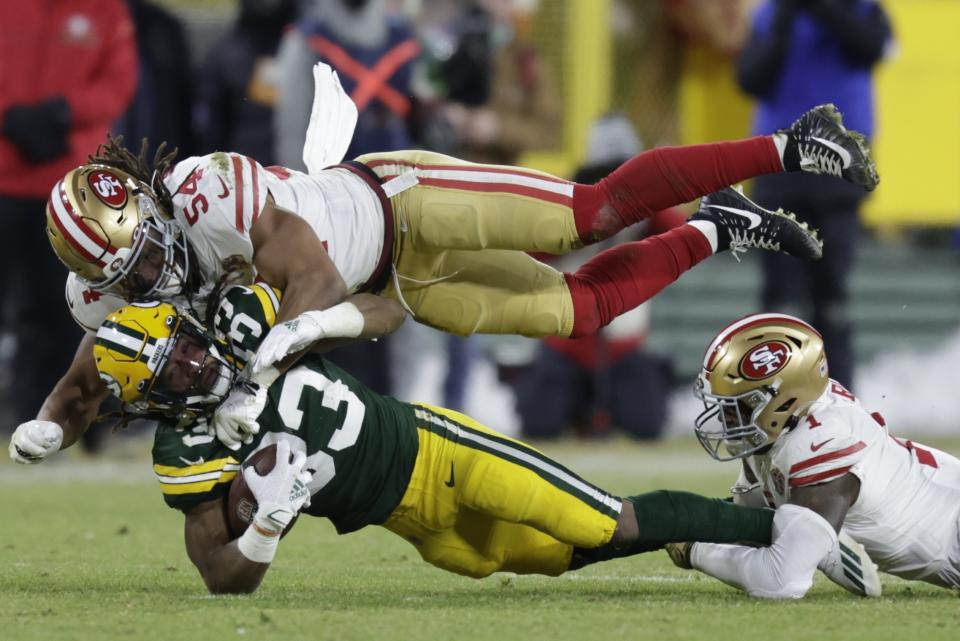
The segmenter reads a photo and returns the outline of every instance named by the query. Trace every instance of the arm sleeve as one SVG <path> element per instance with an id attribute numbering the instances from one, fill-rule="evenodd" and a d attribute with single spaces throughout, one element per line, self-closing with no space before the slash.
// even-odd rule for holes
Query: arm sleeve
<path id="1" fill-rule="evenodd" d="M 832 527 L 821 516 L 806 508 L 788 504 L 777 509 L 773 522 L 773 541 L 770 547 L 754 548 L 743 546 L 697 543 L 692 547 L 691 560 L 693 567 L 747 592 L 750 596 L 762 598 L 802 598 L 812 585 L 814 574 L 820 562 L 837 544 L 837 537 Z"/>

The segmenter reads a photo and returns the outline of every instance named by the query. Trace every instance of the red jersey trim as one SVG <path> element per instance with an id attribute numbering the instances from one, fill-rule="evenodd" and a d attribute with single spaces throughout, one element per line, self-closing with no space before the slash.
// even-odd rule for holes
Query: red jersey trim
<path id="1" fill-rule="evenodd" d="M 853 465 L 801 477 L 791 477 L 789 483 L 790 487 L 799 487 L 837 478 L 847 473 Z"/>
<path id="2" fill-rule="evenodd" d="M 791 475 L 824 462 L 844 457 L 855 453 L 865 448 L 866 444 L 862 441 L 858 441 L 857 443 L 841 450 L 830 452 L 804 460 L 795 464 L 790 468 L 789 473 Z"/>
<path id="3" fill-rule="evenodd" d="M 382 188 L 380 178 L 366 164 L 356 161 L 345 161 L 329 168 L 344 168 L 361 177 L 374 192 L 380 201 L 384 219 L 384 239 L 382 252 L 375 268 L 369 279 L 360 286 L 357 291 L 361 293 L 365 292 L 378 293 L 386 287 L 391 270 L 394 244 L 394 215 L 391 203 Z"/>

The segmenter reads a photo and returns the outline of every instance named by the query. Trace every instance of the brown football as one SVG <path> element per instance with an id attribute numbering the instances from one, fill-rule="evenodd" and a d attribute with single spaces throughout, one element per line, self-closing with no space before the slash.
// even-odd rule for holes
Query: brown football
<path id="1" fill-rule="evenodd" d="M 232 482 L 226 504 L 227 508 L 227 520 L 230 531 L 233 538 L 240 537 L 250 524 L 256 512 L 257 504 L 252 492 L 247 484 L 241 470 Z M 245 468 L 251 466 L 262 476 L 267 474 L 273 469 L 276 459 L 276 445 L 271 445 L 251 454 L 241 465 Z M 287 534 L 296 522 L 299 515 L 294 518 L 283 532 L 281 538 Z M 293 459 L 292 451 L 289 459 Z"/>

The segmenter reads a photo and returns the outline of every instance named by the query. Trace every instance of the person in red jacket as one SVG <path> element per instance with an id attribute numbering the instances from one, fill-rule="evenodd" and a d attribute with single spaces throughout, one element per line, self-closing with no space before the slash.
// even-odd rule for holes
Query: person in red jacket
<path id="1" fill-rule="evenodd" d="M 0 255 L 4 315 L 0 321 L 2 330 L 15 337 L 17 348 L 16 393 L 6 400 L 16 422 L 34 416 L 62 368 L 68 367 L 71 357 L 63 352 L 62 341 L 76 341 L 79 333 L 60 303 L 65 269 L 49 252 L 45 235 L 45 202 L 53 185 L 71 168 L 84 163 L 129 104 L 137 82 L 137 58 L 134 28 L 123 0 L 45 0 L 41 2 L 0 2 L 0 127 L 0 216 L 9 244 Z"/>

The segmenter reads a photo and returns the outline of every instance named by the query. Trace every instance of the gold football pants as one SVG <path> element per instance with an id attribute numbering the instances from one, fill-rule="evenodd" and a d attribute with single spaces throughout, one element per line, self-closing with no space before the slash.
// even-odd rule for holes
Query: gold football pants
<path id="1" fill-rule="evenodd" d="M 563 254 L 581 246 L 573 214 L 573 183 L 543 173 L 520 168 L 477 164 L 426 151 L 400 151 L 361 156 L 357 160 L 368 166 L 386 183 L 400 175 L 414 175 L 416 183 L 390 197 L 395 219 L 394 281 L 384 294 L 402 302 L 418 321 L 454 334 L 491 333 L 518 334 L 534 337 L 553 335 L 568 336 L 573 329 L 573 304 L 562 273 L 524 253 L 529 251 Z"/>
<path id="2" fill-rule="evenodd" d="M 383 526 L 411 542 L 427 562 L 449 571 L 479 579 L 498 571 L 559 575 L 569 568 L 573 547 L 595 548 L 611 541 L 622 501 L 593 486 L 533 448 L 502 435 L 455 411 L 423 405 L 416 408 L 419 440 L 418 457 L 405 496 Z"/>

